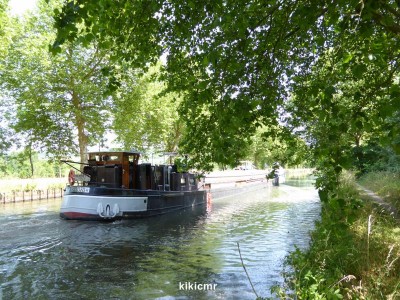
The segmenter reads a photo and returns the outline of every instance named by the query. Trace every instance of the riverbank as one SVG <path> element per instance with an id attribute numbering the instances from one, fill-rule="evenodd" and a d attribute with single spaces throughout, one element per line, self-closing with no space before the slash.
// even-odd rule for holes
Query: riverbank
<path id="1" fill-rule="evenodd" d="M 287 257 L 284 276 L 285 280 L 285 285 L 275 288 L 275 293 L 283 299 L 394 299 L 399 299 L 400 295 L 400 236 L 399 222 L 379 206 L 375 202 L 368 194 L 360 192 L 353 177 L 346 175 L 342 180 L 335 199 L 331 199 L 329 203 L 323 203 L 321 215 L 321 221 L 316 224 L 316 229 L 312 232 L 310 248 L 304 252 L 297 250 Z M 367 181 L 363 180 L 362 184 L 371 189 Z"/>
<path id="2" fill-rule="evenodd" d="M 21 179 L 17 178 L 13 179 L 0 179 L 0 193 L 7 193 L 15 191 L 25 191 L 42 190 L 53 189 L 64 188 L 67 182 L 67 177 L 61 178 L 41 178 Z"/>
<path id="3" fill-rule="evenodd" d="M 65 187 L 67 183 L 67 177 L 62 178 L 51 178 L 15 179 L 0 179 L 0 202 L 15 202 L 29 200 L 44 199 L 55 196 L 59 197 L 62 196 L 62 191 Z M 214 190 L 216 194 L 224 190 L 235 189 L 244 185 L 251 185 L 266 181 L 267 170 L 255 170 L 234 170 L 216 171 L 206 174 L 204 183 L 206 184 Z M 287 169 L 285 172 L 287 177 L 303 177 L 312 173 L 312 169 Z M 270 180 L 269 185 L 273 184 Z M 280 180 L 284 181 L 284 177 Z"/>
<path id="4" fill-rule="evenodd" d="M 359 181 L 361 185 L 366 187 L 373 192 L 382 198 L 386 202 L 395 208 L 400 213 L 400 174 L 389 172 L 379 172 L 369 173 L 361 177 Z"/>

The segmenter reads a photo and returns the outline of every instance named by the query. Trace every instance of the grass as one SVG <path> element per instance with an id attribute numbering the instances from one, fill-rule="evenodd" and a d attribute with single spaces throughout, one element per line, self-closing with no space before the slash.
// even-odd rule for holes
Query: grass
<path id="1" fill-rule="evenodd" d="M 396 173 L 382 171 L 382 172 L 368 173 L 359 179 L 360 184 L 364 186 L 383 198 L 387 202 L 391 204 L 400 212 L 400 174 Z"/>
<path id="2" fill-rule="evenodd" d="M 362 199 L 354 184 L 354 178 L 348 176 L 343 179 L 336 193 L 328 203 L 324 203 L 321 218 L 312 234 L 311 244 L 308 250 L 304 251 L 296 250 L 288 256 L 284 275 L 285 279 L 285 285 L 273 288 L 276 295 L 283 299 L 400 299 L 400 226 L 393 218 L 381 213 L 374 204 L 366 199 Z"/>
<path id="3" fill-rule="evenodd" d="M 0 193 L 7 193 L 15 191 L 21 191 L 40 190 L 44 190 L 56 188 L 64 188 L 67 182 L 66 178 L 36 178 L 34 179 L 4 179 L 0 180 Z"/>

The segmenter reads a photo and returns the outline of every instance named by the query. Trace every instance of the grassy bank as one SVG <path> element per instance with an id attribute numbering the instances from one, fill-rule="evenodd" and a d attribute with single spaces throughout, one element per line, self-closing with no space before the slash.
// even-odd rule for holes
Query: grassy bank
<path id="1" fill-rule="evenodd" d="M 6 193 L 16 191 L 44 190 L 56 188 L 62 188 L 66 186 L 67 180 L 66 178 L 36 178 L 34 179 L 0 179 L 0 193 Z"/>
<path id="2" fill-rule="evenodd" d="M 381 171 L 383 172 L 379 172 L 369 173 L 363 176 L 359 180 L 360 184 L 366 187 L 375 193 L 380 196 L 387 202 L 394 206 L 400 212 L 400 174 L 396 173 Z"/>
<path id="3" fill-rule="evenodd" d="M 347 176 L 342 179 L 337 194 L 328 203 L 323 205 L 321 219 L 312 235 L 310 247 L 305 253 L 298 250 L 294 252 L 287 258 L 285 270 L 285 286 L 277 287 L 274 291 L 283 299 L 400 299 L 400 226 L 394 219 L 384 214 L 371 202 L 367 199 L 362 199 L 354 183 L 354 178 Z"/>

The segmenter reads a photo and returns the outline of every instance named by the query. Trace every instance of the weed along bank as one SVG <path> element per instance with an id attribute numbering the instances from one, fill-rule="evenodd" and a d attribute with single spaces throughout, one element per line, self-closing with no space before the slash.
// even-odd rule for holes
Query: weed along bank
<path id="1" fill-rule="evenodd" d="M 285 275 L 288 286 L 279 286 L 276 290 L 281 299 L 295 298 L 308 299 L 400 299 L 400 220 L 398 214 L 393 213 L 395 209 L 394 204 L 390 204 L 393 196 L 383 199 L 373 194 L 368 188 L 378 186 L 378 191 L 387 184 L 385 176 L 367 176 L 373 179 L 373 183 L 365 178 L 360 180 L 365 187 L 360 186 L 352 173 L 343 173 L 334 194 L 329 194 L 322 206 L 321 221 L 317 223 L 315 230 L 311 233 L 312 241 L 309 248 L 302 251 L 298 250 L 291 253 L 286 260 L 289 267 Z M 400 188 L 397 183 L 397 193 Z"/>

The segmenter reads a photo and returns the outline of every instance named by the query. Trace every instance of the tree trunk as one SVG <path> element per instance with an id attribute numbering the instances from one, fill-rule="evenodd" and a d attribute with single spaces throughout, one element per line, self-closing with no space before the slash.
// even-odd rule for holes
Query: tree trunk
<path id="1" fill-rule="evenodd" d="M 178 149 L 178 145 L 181 138 L 182 132 L 182 126 L 179 122 L 175 122 L 173 126 L 173 131 L 166 142 L 166 144 L 165 151 L 170 152 L 176 152 Z"/>
<path id="2" fill-rule="evenodd" d="M 31 142 L 28 147 L 29 147 L 28 149 L 28 153 L 30 165 L 31 173 L 31 178 L 35 177 L 34 176 L 34 168 L 32 156 L 32 149 Z"/>
<path id="3" fill-rule="evenodd" d="M 80 162 L 83 163 L 87 163 L 87 157 L 86 153 L 88 144 L 88 138 L 85 132 L 85 120 L 82 113 L 82 105 L 80 101 L 79 96 L 75 91 L 72 91 L 72 100 L 75 116 L 75 121 L 78 132 L 78 142 L 79 146 Z"/>

